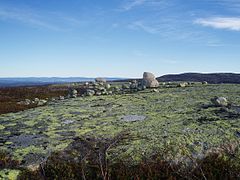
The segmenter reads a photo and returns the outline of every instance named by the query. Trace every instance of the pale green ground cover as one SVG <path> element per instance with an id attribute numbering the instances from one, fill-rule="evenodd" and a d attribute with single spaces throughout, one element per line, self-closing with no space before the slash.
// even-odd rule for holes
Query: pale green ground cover
<path id="1" fill-rule="evenodd" d="M 72 142 L 74 137 L 82 136 L 107 137 L 113 137 L 123 131 L 129 132 L 134 138 L 124 142 L 111 150 L 109 156 L 113 161 L 119 159 L 129 158 L 134 162 L 138 162 L 143 157 L 148 157 L 154 152 L 163 151 L 165 147 L 171 145 L 171 158 L 177 159 L 183 156 L 183 148 L 185 154 L 190 154 L 193 156 L 200 157 L 209 149 L 220 145 L 227 142 L 236 141 L 240 139 L 238 132 L 240 132 L 240 116 L 235 112 L 235 116 L 231 117 L 226 114 L 221 112 L 219 107 L 202 108 L 203 105 L 211 105 L 210 99 L 216 96 L 224 96 L 231 102 L 236 105 L 240 105 L 240 85 L 201 85 L 199 84 L 184 88 L 177 87 L 171 88 L 167 88 L 163 86 L 159 87 L 160 93 L 147 90 L 136 93 L 123 95 L 99 96 L 70 99 L 49 104 L 46 106 L 28 110 L 22 112 L 0 115 L 0 148 L 11 153 L 14 159 L 23 160 L 23 165 L 26 166 L 40 162 L 48 155 L 54 151 L 62 150 Z M 147 117 L 143 121 L 129 122 L 122 121 L 121 116 L 136 115 Z M 0 177 L 1 177 L 4 172 L 0 170 Z"/>

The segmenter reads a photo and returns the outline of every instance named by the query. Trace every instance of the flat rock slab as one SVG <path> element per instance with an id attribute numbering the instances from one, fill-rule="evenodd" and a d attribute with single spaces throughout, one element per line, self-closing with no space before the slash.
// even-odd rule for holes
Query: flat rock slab
<path id="1" fill-rule="evenodd" d="M 121 116 L 120 120 L 127 122 L 130 122 L 143 121 L 146 119 L 146 116 L 140 115 L 127 115 L 125 116 Z"/>

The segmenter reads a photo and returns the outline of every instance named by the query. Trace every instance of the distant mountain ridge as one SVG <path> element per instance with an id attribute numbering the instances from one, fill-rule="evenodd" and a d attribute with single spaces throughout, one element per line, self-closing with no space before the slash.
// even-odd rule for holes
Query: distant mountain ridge
<path id="1" fill-rule="evenodd" d="M 201 73 L 184 73 L 182 74 L 171 74 L 162 76 L 157 78 L 157 80 L 162 82 L 181 81 L 200 82 L 207 81 L 208 83 L 217 84 L 223 83 L 236 84 L 240 84 L 240 74 L 230 73 L 211 73 L 207 74 Z"/>
<path id="2" fill-rule="evenodd" d="M 59 77 L 29 77 L 23 78 L 19 77 L 21 78 L 0 78 L 0 87 L 7 87 L 26 86 L 43 85 L 54 84 L 58 84 L 76 82 L 87 82 L 96 80 L 94 79 L 96 78 L 78 77 L 63 77 L 65 78 Z M 112 78 L 105 78 L 109 81 L 118 80 L 123 79 L 121 78 L 114 77 Z"/>

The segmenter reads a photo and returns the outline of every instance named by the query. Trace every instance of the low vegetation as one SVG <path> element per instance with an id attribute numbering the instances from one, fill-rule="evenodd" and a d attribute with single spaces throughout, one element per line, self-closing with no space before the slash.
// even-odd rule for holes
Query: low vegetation
<path id="1" fill-rule="evenodd" d="M 189 83 L 184 87 L 178 87 L 178 83 L 161 84 L 159 88 L 145 90 L 127 94 L 119 94 L 71 98 L 63 101 L 50 102 L 45 106 L 29 109 L 23 112 L 11 113 L 1 115 L 0 141 L 1 149 L 6 152 L 10 158 L 20 164 L 12 167 L 4 166 L 0 172 L 0 176 L 4 177 L 8 174 L 15 175 L 22 179 L 53 179 L 61 177 L 63 179 L 220 179 L 240 179 L 240 154 L 239 149 L 240 139 L 240 85 L 227 84 L 223 85 L 208 85 L 200 83 Z M 225 106 L 217 106 L 210 100 L 216 97 L 224 97 L 230 102 Z"/>

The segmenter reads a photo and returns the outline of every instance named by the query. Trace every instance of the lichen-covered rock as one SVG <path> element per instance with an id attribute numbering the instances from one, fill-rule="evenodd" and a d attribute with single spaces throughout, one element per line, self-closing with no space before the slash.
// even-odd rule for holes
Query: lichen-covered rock
<path id="1" fill-rule="evenodd" d="M 222 105 L 222 107 L 226 106 L 230 105 L 229 104 L 228 100 L 224 97 L 215 97 L 211 99 L 211 102 L 216 106 L 221 107 Z"/>
<path id="2" fill-rule="evenodd" d="M 144 72 L 143 76 L 142 85 L 148 87 L 146 88 L 150 88 L 159 87 L 159 83 L 156 79 L 154 75 L 155 74 L 153 74 L 149 72 Z"/>

